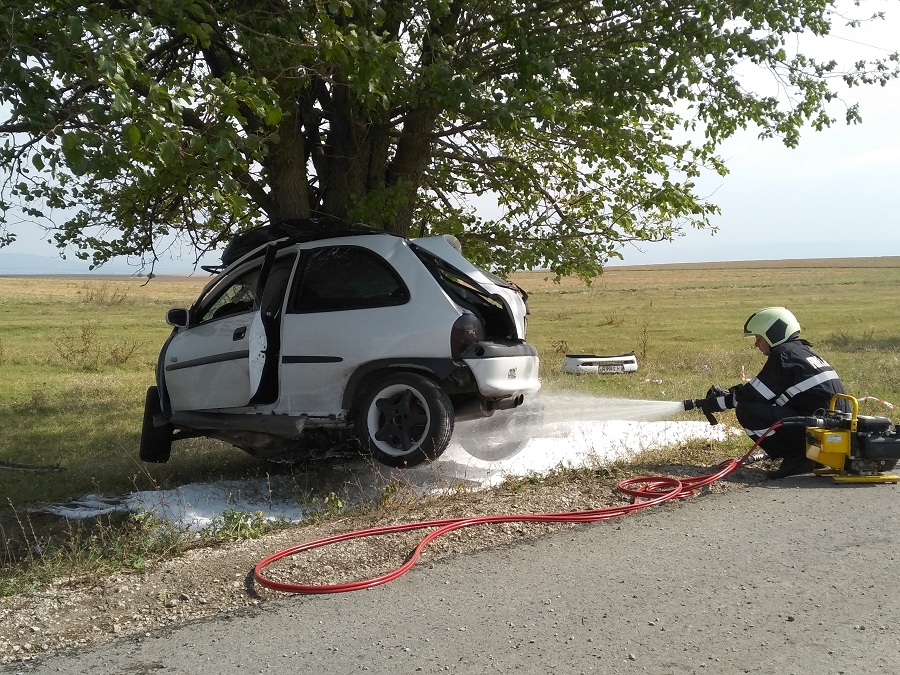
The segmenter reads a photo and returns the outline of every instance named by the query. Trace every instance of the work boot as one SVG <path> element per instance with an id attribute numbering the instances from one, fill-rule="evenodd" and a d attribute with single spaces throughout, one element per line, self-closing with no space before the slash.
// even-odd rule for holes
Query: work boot
<path id="1" fill-rule="evenodd" d="M 767 479 L 774 480 L 796 475 L 799 475 L 812 472 L 816 468 L 820 466 L 818 463 L 805 457 L 788 457 L 783 459 L 780 467 L 776 470 L 766 472 Z"/>

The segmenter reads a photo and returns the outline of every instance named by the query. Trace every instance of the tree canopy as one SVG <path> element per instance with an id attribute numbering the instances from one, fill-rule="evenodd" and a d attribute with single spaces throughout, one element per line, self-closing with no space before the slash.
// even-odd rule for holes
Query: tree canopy
<path id="1" fill-rule="evenodd" d="M 160 242 L 176 236 L 188 238 L 200 253 L 251 227 L 279 220 L 323 216 L 365 223 L 403 235 L 455 233 L 469 257 L 501 271 L 535 266 L 590 277 L 628 240 L 668 240 L 687 227 L 709 227 L 717 207 L 698 194 L 694 182 L 703 170 L 727 172 L 715 149 L 727 138 L 748 125 L 793 147 L 802 129 L 859 120 L 857 108 L 837 100 L 836 86 L 883 83 L 897 76 L 897 56 L 846 66 L 786 49 L 799 32 L 821 35 L 846 22 L 826 0 L 257 0 L 6 0 L 0 12 L 0 244 L 11 242 L 15 228 L 44 222 L 57 244 L 99 264 L 123 254 L 153 265 Z M 754 91 L 739 73 L 750 64 L 773 74 L 778 93 Z M 13 208 L 31 222 L 12 223 Z"/>

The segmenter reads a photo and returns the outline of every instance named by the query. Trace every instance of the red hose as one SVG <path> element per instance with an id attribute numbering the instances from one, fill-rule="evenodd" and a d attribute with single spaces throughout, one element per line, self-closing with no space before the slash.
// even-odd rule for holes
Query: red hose
<path id="1" fill-rule="evenodd" d="M 619 491 L 632 497 L 632 504 L 598 509 L 558 513 L 497 515 L 424 521 L 354 531 L 308 542 L 279 551 L 264 558 L 254 567 L 254 577 L 258 584 L 273 590 L 301 594 L 325 594 L 367 589 L 393 581 L 407 572 L 415 564 L 424 548 L 432 541 L 443 534 L 474 525 L 518 522 L 535 523 L 591 523 L 629 514 L 640 509 L 657 505 L 676 498 L 690 497 L 698 489 L 714 482 L 733 472 L 743 464 L 765 436 L 779 426 L 779 421 L 765 432 L 742 458 L 723 461 L 715 473 L 684 479 L 665 477 L 638 477 L 625 480 L 618 484 Z M 344 541 L 427 528 L 436 528 L 422 539 L 402 565 L 382 575 L 367 579 L 337 584 L 301 584 L 277 581 L 264 576 L 264 570 L 276 561 L 307 551 Z"/>

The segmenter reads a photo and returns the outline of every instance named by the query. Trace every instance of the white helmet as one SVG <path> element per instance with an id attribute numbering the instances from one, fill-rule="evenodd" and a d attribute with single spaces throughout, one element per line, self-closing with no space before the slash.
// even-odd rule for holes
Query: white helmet
<path id="1" fill-rule="evenodd" d="M 792 313 L 784 307 L 770 307 L 759 310 L 749 317 L 744 326 L 744 336 L 761 335 L 771 347 L 775 347 L 785 342 L 799 333 L 801 329 L 800 324 Z"/>

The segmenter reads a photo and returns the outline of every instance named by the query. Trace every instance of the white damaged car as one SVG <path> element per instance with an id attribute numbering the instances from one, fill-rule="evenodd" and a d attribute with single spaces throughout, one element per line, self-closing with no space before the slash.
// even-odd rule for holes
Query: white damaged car
<path id="1" fill-rule="evenodd" d="M 139 455 L 144 462 L 167 462 L 174 440 L 202 436 L 220 439 L 263 459 L 288 460 L 325 456 L 336 447 L 350 447 L 370 453 L 381 463 L 394 467 L 410 467 L 436 458 L 448 447 L 456 420 L 486 418 L 498 410 L 514 408 L 539 389 L 537 349 L 526 342 L 526 297 L 523 291 L 466 261 L 453 237 L 409 239 L 362 227 L 325 231 L 314 221 L 298 221 L 260 228 L 236 237 L 222 256 L 223 266 L 208 269 L 216 274 L 189 309 L 169 309 L 165 320 L 174 327 L 159 356 L 155 384 L 147 391 Z"/>

